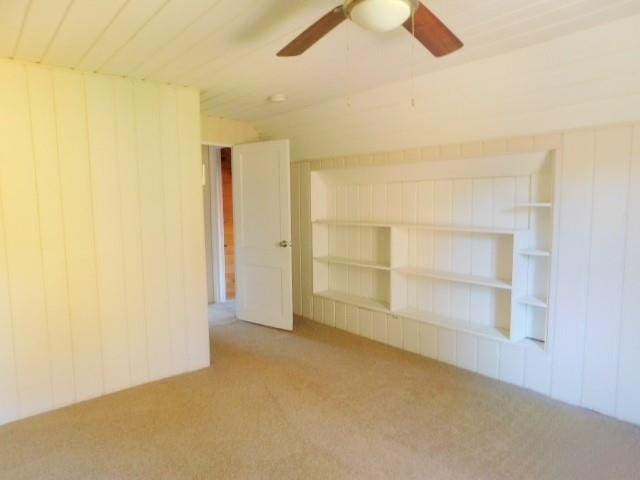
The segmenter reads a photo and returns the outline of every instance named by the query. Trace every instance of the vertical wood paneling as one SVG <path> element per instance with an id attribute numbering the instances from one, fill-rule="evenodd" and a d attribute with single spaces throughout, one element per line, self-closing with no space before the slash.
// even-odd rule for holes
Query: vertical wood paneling
<path id="1" fill-rule="evenodd" d="M 302 309 L 305 317 L 310 318 L 312 314 L 312 272 L 311 268 L 312 260 L 311 244 L 310 207 L 310 162 L 302 162 L 300 165 L 300 179 L 301 183 L 300 200 L 300 216 L 307 221 L 301 222 L 302 262 L 302 289 L 303 305 Z"/>
<path id="2" fill-rule="evenodd" d="M 182 210 L 182 184 L 174 180 L 180 178 L 179 148 L 178 123 L 178 99 L 175 89 L 168 86 L 161 86 L 160 91 L 160 143 L 161 151 L 160 162 L 163 173 L 164 195 L 165 229 L 167 260 L 167 268 L 166 272 L 169 296 L 169 330 L 171 339 L 172 363 L 171 368 L 174 373 L 185 371 L 188 367 L 188 349 L 187 334 L 184 322 L 186 315 L 186 302 L 184 282 Z"/>
<path id="3" fill-rule="evenodd" d="M 423 181 L 418 183 L 417 188 L 417 221 L 421 223 L 431 224 L 435 222 L 435 193 L 433 181 Z M 425 268 L 434 268 L 434 232 L 426 230 L 419 230 L 413 232 L 415 236 L 416 245 L 416 265 Z M 424 311 L 431 311 L 433 308 L 433 282 L 429 279 L 421 279 L 416 282 L 416 306 Z M 435 358 L 437 352 L 432 356 Z"/>
<path id="4" fill-rule="evenodd" d="M 478 338 L 473 335 L 458 332 L 456 336 L 457 343 L 456 348 L 456 355 L 457 357 L 456 364 L 461 368 L 473 371 L 477 371 L 478 353 Z"/>
<path id="5" fill-rule="evenodd" d="M 373 339 L 373 323 L 372 312 L 368 310 L 363 309 L 359 309 L 358 315 L 359 329 L 359 335 L 363 336 L 366 338 Z"/>
<path id="6" fill-rule="evenodd" d="M 373 336 L 376 341 L 386 343 L 387 341 L 387 317 L 384 313 L 378 312 L 373 312 Z"/>
<path id="7" fill-rule="evenodd" d="M 472 220 L 473 196 L 472 181 L 467 178 L 453 181 L 453 190 L 452 223 L 456 225 L 470 225 Z M 457 234 L 452 236 L 452 254 L 451 271 L 458 273 L 471 274 L 472 250 L 472 235 Z M 451 283 L 451 318 L 469 320 L 470 312 L 470 299 L 471 289 L 469 285 L 458 283 Z"/>
<path id="8" fill-rule="evenodd" d="M 372 220 L 377 221 L 383 221 L 387 220 L 387 193 L 385 185 L 381 184 L 376 184 L 372 186 Z"/>
<path id="9" fill-rule="evenodd" d="M 640 289 L 640 124 L 634 127 L 632 154 L 628 176 L 629 180 L 626 219 L 625 265 L 623 282 L 622 315 L 621 320 L 619 354 L 617 366 L 618 371 L 617 388 L 617 415 L 624 419 L 640 424 L 640 364 L 640 297 L 638 293 Z"/>
<path id="10" fill-rule="evenodd" d="M 437 328 L 438 335 L 437 344 L 438 356 L 438 360 L 449 364 L 456 365 L 457 357 L 457 345 L 456 332 L 452 330 L 444 328 Z"/>
<path id="11" fill-rule="evenodd" d="M 535 347 L 526 350 L 525 355 L 524 385 L 530 389 L 546 395 L 550 395 L 551 383 L 551 366 L 552 359 L 550 353 Z"/>
<path id="12" fill-rule="evenodd" d="M 422 322 L 419 326 L 420 346 L 420 354 L 427 357 L 435 359 L 438 357 L 438 336 L 436 327 Z"/>
<path id="13" fill-rule="evenodd" d="M 613 413 L 615 409 L 615 392 L 617 377 L 611 373 L 616 371 L 617 365 L 624 271 L 627 215 L 628 181 L 633 132 L 631 127 L 613 127 L 598 130 L 596 135 L 590 257 L 589 261 L 586 333 L 584 351 L 589 353 L 584 356 L 583 399 L 584 405 L 602 412 Z"/>
<path id="14" fill-rule="evenodd" d="M 179 158 L 182 201 L 181 209 L 183 241 L 183 257 L 185 277 L 186 331 L 190 369 L 202 368 L 210 365 L 210 348 L 207 318 L 207 300 L 203 213 L 200 149 L 200 127 L 192 120 L 199 117 L 198 95 L 196 91 L 184 89 L 177 89 L 178 109 Z"/>
<path id="15" fill-rule="evenodd" d="M 53 72 L 54 82 L 63 213 L 64 217 L 71 325 L 74 353 L 76 399 L 80 400 L 97 396 L 104 392 L 103 379 L 102 349 L 95 249 L 95 236 L 92 204 L 91 171 L 87 133 L 86 103 L 83 77 L 68 71 L 57 70 Z"/>
<path id="16" fill-rule="evenodd" d="M 348 331 L 351 333 L 358 334 L 358 308 L 352 305 L 346 305 L 345 309 L 346 329 Z"/>
<path id="17" fill-rule="evenodd" d="M 524 176 L 516 178 L 515 195 L 514 201 L 517 205 L 531 201 L 530 191 L 531 189 L 531 181 L 529 176 Z M 518 208 L 514 213 L 515 216 L 514 221 L 514 227 L 523 229 L 528 228 L 528 223 L 529 215 L 527 209 L 523 208 Z"/>
<path id="18" fill-rule="evenodd" d="M 334 313 L 335 327 L 342 330 L 346 330 L 346 308 L 344 304 L 340 303 L 336 303 Z"/>
<path id="19" fill-rule="evenodd" d="M 402 348 L 403 344 L 402 318 L 396 316 L 390 315 L 386 315 L 387 321 L 387 342 L 388 344 L 398 348 Z"/>
<path id="20" fill-rule="evenodd" d="M 314 320 L 319 323 L 324 323 L 323 318 L 323 310 L 324 300 L 320 298 L 314 297 L 313 314 L 313 320 Z"/>
<path id="21" fill-rule="evenodd" d="M 448 225 L 452 224 L 453 208 L 453 182 L 450 180 L 437 180 L 434 185 L 434 220 L 435 224 Z M 434 232 L 434 269 L 442 271 L 451 271 L 452 255 L 452 234 L 445 232 Z M 451 285 L 449 282 L 437 281 L 433 281 L 432 286 L 433 311 L 439 315 L 450 316 L 451 302 Z"/>
<path id="22" fill-rule="evenodd" d="M 493 222 L 494 226 L 505 227 L 509 228 L 514 227 L 514 211 L 513 206 L 515 202 L 516 194 L 516 185 L 514 178 L 505 177 L 494 179 L 493 186 Z"/>
<path id="23" fill-rule="evenodd" d="M 138 84 L 134 90 L 136 122 L 136 138 L 137 154 L 139 159 L 142 233 L 145 288 L 145 297 L 149 362 L 151 379 L 162 378 L 171 372 L 171 358 L 172 354 L 170 333 L 167 273 L 167 251 L 165 234 L 164 183 L 160 151 L 159 94 L 157 86 L 148 87 Z"/>
<path id="24" fill-rule="evenodd" d="M 54 98 L 52 74 L 48 69 L 32 66 L 27 66 L 31 120 L 31 133 L 33 145 L 40 218 L 40 229 L 46 300 L 52 383 L 53 406 L 69 405 L 75 398 L 75 385 L 73 365 L 73 354 L 69 310 L 69 296 L 66 264 L 67 260 L 62 207 L 58 150 Z"/>
<path id="25" fill-rule="evenodd" d="M 402 349 L 415 353 L 419 353 L 420 347 L 420 339 L 419 335 L 418 322 L 412 319 L 403 318 L 402 329 L 403 345 Z"/>
<path id="26" fill-rule="evenodd" d="M 7 256 L 5 241 L 4 220 L 2 197 L 0 183 L 0 367 L 0 424 L 8 422 L 19 417 L 19 402 L 17 388 L 17 373 L 14 352 L 13 329 L 13 318 L 11 308 Z M 0 175 L 4 174 L 0 168 Z"/>
<path id="27" fill-rule="evenodd" d="M 402 183 L 393 183 L 386 186 L 386 220 L 392 222 L 402 222 L 402 217 L 403 213 L 402 208 Z"/>
<path id="28" fill-rule="evenodd" d="M 331 301 L 332 300 L 324 299 L 324 304 L 322 308 L 322 323 L 323 323 L 329 326 L 335 326 L 335 302 Z"/>
<path id="29" fill-rule="evenodd" d="M 301 225 L 300 210 L 300 168 L 298 164 L 291 164 L 291 193 L 292 199 L 291 204 L 292 226 L 292 263 L 293 285 L 293 310 L 295 315 L 302 315 L 302 303 L 301 274 L 302 270 L 301 261 L 301 240 L 300 229 Z"/>
<path id="30" fill-rule="evenodd" d="M 123 277 L 123 261 L 122 228 L 119 189 L 119 179 L 116 160 L 117 144 L 117 128 L 116 124 L 114 86 L 112 81 L 105 77 L 89 75 L 85 77 L 90 166 L 92 184 L 98 290 L 104 375 L 104 387 L 107 392 L 118 390 L 130 384 L 129 346 L 126 313 L 126 304 Z"/>
<path id="31" fill-rule="evenodd" d="M 499 345 L 497 342 L 490 340 L 481 338 L 478 342 L 478 372 L 484 375 L 494 378 L 499 378 L 500 353 Z"/>
<path id="32" fill-rule="evenodd" d="M 524 364 L 525 360 L 524 349 L 516 345 L 506 344 L 500 344 L 499 376 L 500 380 L 517 385 L 522 385 L 524 381 Z"/>
<path id="33" fill-rule="evenodd" d="M 50 408 L 53 404 L 49 355 L 47 315 L 45 303 L 43 263 L 40 242 L 39 212 L 32 144 L 30 134 L 29 94 L 24 66 L 1 64 L 0 77 L 3 87 L 0 94 L 0 112 L 15 112 L 8 121 L 0 123 L 0 136 L 3 140 L 0 152 L 0 188 L 4 210 L 5 243 L 10 290 L 11 309 L 14 317 L 21 320 L 14 323 L 14 344 L 21 415 L 30 415 Z"/>
<path id="34" fill-rule="evenodd" d="M 123 239 L 123 284 L 125 289 L 126 307 L 126 321 L 128 330 L 130 370 L 132 384 L 137 384 L 147 381 L 149 377 L 149 371 L 147 341 L 147 328 L 145 312 L 144 281 L 142 258 L 141 221 L 138 159 L 135 146 L 135 121 L 132 82 L 118 78 L 115 82 L 115 100 L 117 135 L 117 159 L 118 165 L 120 202 Z"/>
<path id="35" fill-rule="evenodd" d="M 587 296 L 587 287 L 590 251 L 592 189 L 595 145 L 595 134 L 591 129 L 567 133 L 564 138 L 561 182 L 560 187 L 560 213 L 559 240 L 557 250 L 559 266 L 557 285 L 556 317 L 554 341 L 551 346 L 553 352 L 552 396 L 571 403 L 579 403 L 581 399 Z"/>
<path id="36" fill-rule="evenodd" d="M 487 178 L 472 180 L 472 224 L 479 226 L 493 226 L 493 182 Z M 494 240 L 488 235 L 474 235 L 472 239 L 471 264 L 471 271 L 472 275 L 492 276 L 492 265 L 494 265 Z M 470 311 L 474 313 L 472 319 L 475 324 L 490 324 L 490 312 L 492 308 L 492 297 L 486 288 L 472 286 L 470 290 Z"/>

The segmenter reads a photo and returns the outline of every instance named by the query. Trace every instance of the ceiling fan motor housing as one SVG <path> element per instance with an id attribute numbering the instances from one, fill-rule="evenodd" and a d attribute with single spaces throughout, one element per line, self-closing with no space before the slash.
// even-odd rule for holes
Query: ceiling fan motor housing
<path id="1" fill-rule="evenodd" d="M 363 28 L 373 31 L 380 32 L 384 32 L 392 30 L 401 26 L 408 19 L 419 4 L 419 0 L 345 0 L 343 7 L 346 16 Z"/>

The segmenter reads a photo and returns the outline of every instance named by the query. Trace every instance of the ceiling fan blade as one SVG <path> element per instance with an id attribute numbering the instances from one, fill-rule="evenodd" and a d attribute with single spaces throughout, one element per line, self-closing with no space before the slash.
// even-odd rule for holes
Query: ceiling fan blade
<path id="1" fill-rule="evenodd" d="M 439 57 L 449 54 L 461 48 L 464 44 L 448 28 L 445 24 L 441 21 L 426 7 L 420 2 L 412 18 L 410 18 L 403 24 L 404 28 L 414 35 L 434 56 Z"/>
<path id="2" fill-rule="evenodd" d="M 339 5 L 321 18 L 303 32 L 279 52 L 277 55 L 281 57 L 297 56 L 303 53 L 346 19 L 343 7 Z"/>

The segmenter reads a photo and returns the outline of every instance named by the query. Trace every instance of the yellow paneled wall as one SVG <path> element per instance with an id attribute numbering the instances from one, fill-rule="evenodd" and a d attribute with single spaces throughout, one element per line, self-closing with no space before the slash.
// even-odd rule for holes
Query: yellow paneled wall
<path id="1" fill-rule="evenodd" d="M 2 60 L 0 64 L 0 297 L 0 424 L 33 414 L 159 378 L 207 366 L 209 357 L 201 179 L 199 98 L 196 90 Z"/>

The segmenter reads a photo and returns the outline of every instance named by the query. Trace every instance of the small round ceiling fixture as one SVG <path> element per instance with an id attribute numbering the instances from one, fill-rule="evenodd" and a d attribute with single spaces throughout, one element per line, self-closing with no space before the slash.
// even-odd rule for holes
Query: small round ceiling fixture
<path id="1" fill-rule="evenodd" d="M 267 100 L 271 103 L 281 103 L 287 100 L 286 94 L 282 93 L 278 93 L 276 94 L 270 95 Z"/>
<path id="2" fill-rule="evenodd" d="M 347 16 L 357 24 L 365 29 L 377 32 L 386 32 L 399 27 L 407 21 L 418 4 L 417 0 L 346 0 L 344 6 L 345 11 Z"/>

